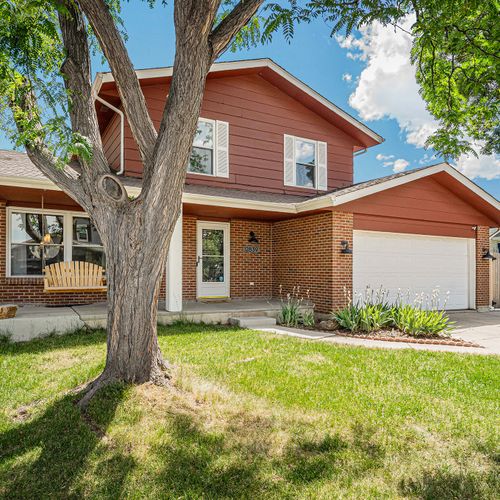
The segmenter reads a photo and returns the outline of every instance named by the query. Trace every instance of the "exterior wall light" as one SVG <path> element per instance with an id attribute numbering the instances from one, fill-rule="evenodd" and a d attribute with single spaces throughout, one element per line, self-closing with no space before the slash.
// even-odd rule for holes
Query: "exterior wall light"
<path id="1" fill-rule="evenodd" d="M 344 240 L 340 242 L 341 248 L 341 249 L 340 253 L 345 254 L 351 254 L 353 253 L 351 248 L 349 248 L 349 242 L 345 240 Z"/>
<path id="2" fill-rule="evenodd" d="M 484 251 L 482 258 L 483 259 L 492 261 L 496 260 L 496 256 L 495 258 L 491 253 L 489 249 L 483 248 L 483 253 Z"/>
<path id="3" fill-rule="evenodd" d="M 248 241 L 249 243 L 253 243 L 258 244 L 259 242 L 259 241 L 255 233 L 256 232 L 250 231 Z"/>

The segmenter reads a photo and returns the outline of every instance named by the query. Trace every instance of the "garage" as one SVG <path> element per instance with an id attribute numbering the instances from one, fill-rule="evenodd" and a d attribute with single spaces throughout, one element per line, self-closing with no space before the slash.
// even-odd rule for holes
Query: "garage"
<path id="1" fill-rule="evenodd" d="M 425 294 L 427 304 L 434 290 L 439 290 L 440 307 L 448 309 L 467 309 L 473 307 L 475 302 L 474 293 L 474 264 L 475 240 L 467 238 L 434 236 L 355 230 L 353 236 L 353 288 L 356 293 L 363 293 L 368 286 L 374 289 L 381 287 L 389 291 L 389 300 L 394 301 L 398 295 L 398 289 L 403 293 L 405 302 L 413 303 L 416 295 Z M 447 294 L 448 298 L 444 305 Z"/>

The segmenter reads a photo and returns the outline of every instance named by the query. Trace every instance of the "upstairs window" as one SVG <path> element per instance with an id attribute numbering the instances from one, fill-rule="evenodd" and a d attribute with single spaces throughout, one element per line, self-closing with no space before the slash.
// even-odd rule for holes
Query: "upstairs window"
<path id="1" fill-rule="evenodd" d="M 320 190 L 327 190 L 327 146 L 325 142 L 285 135 L 284 138 L 284 184 L 287 186 L 292 186 Z"/>
<path id="2" fill-rule="evenodd" d="M 229 177 L 229 158 L 228 154 L 229 144 L 229 125 L 227 122 L 211 120 L 200 118 L 193 142 L 193 146 L 188 166 L 189 173 L 221 177 Z"/>

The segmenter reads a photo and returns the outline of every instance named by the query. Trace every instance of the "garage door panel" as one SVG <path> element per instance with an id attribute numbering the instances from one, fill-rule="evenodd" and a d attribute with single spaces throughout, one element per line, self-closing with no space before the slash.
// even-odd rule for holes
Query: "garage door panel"
<path id="1" fill-rule="evenodd" d="M 363 293 L 367 286 L 376 289 L 380 287 L 388 290 L 390 300 L 394 301 L 399 293 L 404 295 L 406 301 L 413 302 L 417 294 L 423 294 L 428 301 L 434 290 L 439 290 L 441 308 L 448 294 L 447 309 L 463 309 L 469 307 L 469 240 L 462 238 L 441 237 L 361 231 L 354 231 L 353 280 L 355 293 Z"/>

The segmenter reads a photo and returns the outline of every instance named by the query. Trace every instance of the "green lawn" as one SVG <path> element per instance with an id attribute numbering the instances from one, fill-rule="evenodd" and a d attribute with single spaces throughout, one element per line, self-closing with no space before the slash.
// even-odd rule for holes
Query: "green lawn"
<path id="1" fill-rule="evenodd" d="M 500 358 L 446 353 L 372 350 L 319 343 L 221 327 L 184 325 L 161 329 L 160 343 L 166 356 L 176 364 L 173 387 L 168 389 L 147 385 L 136 387 L 111 386 L 94 400 L 85 418 L 74 405 L 74 388 L 97 375 L 103 367 L 105 340 L 103 332 L 82 333 L 17 345 L 0 344 L 0 498 L 96 497 L 171 498 L 465 498 L 499 498 Z"/>

